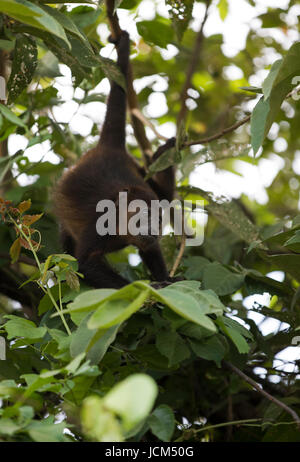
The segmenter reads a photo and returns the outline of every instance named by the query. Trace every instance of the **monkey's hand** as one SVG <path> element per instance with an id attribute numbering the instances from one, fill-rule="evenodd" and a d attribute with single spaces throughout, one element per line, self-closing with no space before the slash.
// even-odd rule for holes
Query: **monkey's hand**
<path id="1" fill-rule="evenodd" d="M 155 289 L 161 289 L 169 286 L 175 283 L 176 282 L 182 281 L 185 279 L 181 277 L 170 277 L 168 280 L 164 281 L 159 281 L 151 283 L 151 286 Z"/>
<path id="2" fill-rule="evenodd" d="M 128 41 L 129 41 L 129 35 L 127 31 L 122 30 L 120 35 L 117 37 L 113 37 L 111 34 L 108 38 L 108 41 L 111 43 L 115 44 L 116 46 L 120 45 L 121 42 L 125 40 Z"/>

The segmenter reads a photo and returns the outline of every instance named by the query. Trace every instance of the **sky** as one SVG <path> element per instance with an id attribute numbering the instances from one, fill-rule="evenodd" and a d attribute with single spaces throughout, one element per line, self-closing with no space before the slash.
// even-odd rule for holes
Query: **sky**
<path id="1" fill-rule="evenodd" d="M 286 140 L 277 138 L 274 148 L 274 152 L 266 158 L 259 158 L 255 166 L 237 159 L 235 165 L 239 175 L 218 170 L 212 162 L 197 167 L 190 177 L 190 185 L 197 185 L 201 184 L 201 188 L 225 196 L 237 198 L 243 193 L 260 204 L 266 204 L 268 200 L 267 189 L 285 162 L 279 154 L 285 150 Z M 217 33 L 222 33 L 224 37 L 223 51 L 226 56 L 233 57 L 244 48 L 249 26 L 259 29 L 260 23 L 256 16 L 267 11 L 267 7 L 273 7 L 284 8 L 290 3 L 286 0 L 258 0 L 256 9 L 244 0 L 231 0 L 228 15 L 224 22 L 220 19 L 217 8 L 213 8 L 204 29 L 204 34 L 208 36 Z M 52 110 L 57 122 L 69 122 L 71 130 L 85 136 L 89 142 L 94 140 L 89 135 L 94 122 L 102 124 L 105 113 L 105 104 L 94 102 L 80 107 L 72 100 L 73 96 L 70 70 L 62 64 L 60 68 L 63 76 L 56 79 L 55 86 L 66 103 Z M 145 115 L 150 118 L 160 117 L 168 110 L 163 92 L 166 87 L 166 81 L 161 77 L 156 79 L 155 92 L 149 99 L 149 103 L 145 110 Z M 40 145 L 36 145 L 28 149 L 26 153 L 31 161 L 47 160 L 58 164 L 59 159 L 50 149 L 48 141 Z M 252 312 L 248 315 L 258 323 L 264 335 L 288 327 L 272 319 L 265 320 L 261 315 Z M 134 41 L 138 38 L 134 16 L 126 10 L 119 9 L 118 14 L 121 27 L 127 30 Z M 294 364 L 282 365 L 282 359 L 292 361 L 300 357 L 300 347 L 290 347 L 279 355 L 276 366 L 285 368 L 285 370 L 293 370 Z M 271 31 L 287 50 L 299 38 L 296 32 L 291 30 L 286 34 L 273 30 Z M 27 146 L 27 139 L 19 135 L 11 135 L 9 141 L 9 149 L 10 155 Z M 139 16 L 148 21 L 154 17 L 153 0 L 143 0 L 139 7 Z M 196 4 L 193 14 L 194 19 L 190 26 L 197 31 L 203 18 L 204 4 Z M 269 305 L 269 294 L 249 296 L 244 302 L 246 307 L 251 308 L 254 302 Z M 175 135 L 175 126 L 171 122 L 158 126 L 158 131 L 167 138 Z M 260 86 L 267 74 L 268 70 L 262 70 L 248 80 L 250 85 Z M 293 25 L 300 14 L 300 5 L 296 5 L 287 19 L 288 24 Z M 226 72 L 229 78 L 238 78 L 242 76 L 242 70 L 230 65 Z M 93 91 L 108 94 L 110 86 L 105 78 Z M 103 56 L 115 58 L 114 46 L 109 44 L 100 52 Z M 169 59 L 177 54 L 176 47 L 169 45 L 167 50 L 162 51 L 164 59 Z M 167 17 L 168 13 L 163 0 L 156 0 L 159 14 Z M 136 92 L 140 91 L 148 82 L 150 77 L 135 82 Z M 279 58 L 275 52 L 265 57 L 267 66 Z M 300 150 L 293 165 L 296 174 L 300 174 Z M 100 25 L 99 30 L 103 39 L 108 37 L 109 31 L 106 25 Z M 20 184 L 25 185 L 35 180 L 23 174 L 19 178 Z M 279 281 L 282 277 L 282 273 L 275 272 L 269 276 Z M 271 130 L 271 135 L 275 138 L 279 127 L 274 124 Z M 81 89 L 76 89 L 75 96 L 79 98 L 84 95 Z M 153 133 L 147 128 L 148 137 L 153 139 Z M 267 33 L 260 29 L 261 34 Z M 256 103 L 251 101 L 252 106 Z"/>

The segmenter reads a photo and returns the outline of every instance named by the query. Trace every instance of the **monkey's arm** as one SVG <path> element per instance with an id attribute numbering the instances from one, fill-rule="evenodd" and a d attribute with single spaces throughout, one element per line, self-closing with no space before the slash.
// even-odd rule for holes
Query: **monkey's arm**
<path id="1" fill-rule="evenodd" d="M 79 262 L 79 270 L 84 276 L 84 281 L 89 285 L 95 288 L 114 288 L 118 289 L 130 283 L 118 274 L 112 270 L 112 269 L 103 259 L 99 254 L 95 253 L 90 255 L 86 260 Z"/>
<path id="2" fill-rule="evenodd" d="M 171 166 L 162 171 L 157 173 L 147 181 L 151 187 L 155 192 L 160 200 L 165 199 L 169 201 L 172 201 L 174 197 L 175 183 L 175 170 L 173 166 Z M 152 157 L 151 164 L 157 160 L 166 150 L 167 145 L 169 150 L 174 147 L 176 142 L 176 138 L 170 138 L 166 144 L 159 147 Z"/>
<path id="3" fill-rule="evenodd" d="M 167 281 L 169 278 L 169 274 L 165 264 L 163 256 L 158 242 L 155 242 L 150 248 L 145 251 L 140 250 L 140 255 L 143 261 L 146 265 L 150 271 L 153 277 L 157 281 Z"/>
<path id="4" fill-rule="evenodd" d="M 99 239 L 94 233 L 94 231 L 90 232 L 87 231 L 84 238 L 79 241 L 76 248 L 76 254 L 79 264 L 79 272 L 83 274 L 86 282 L 89 285 L 96 288 L 114 288 L 118 289 L 130 283 L 122 277 L 111 268 L 105 260 L 104 254 L 114 250 L 113 248 L 107 248 L 108 243 L 105 238 Z"/>
<path id="5" fill-rule="evenodd" d="M 125 90 L 114 81 L 111 81 L 111 89 L 107 104 L 107 111 L 99 142 L 97 147 L 116 148 L 125 149 L 125 135 L 126 113 L 126 109 L 127 99 Z M 128 67 L 129 61 L 130 42 L 128 33 L 123 30 L 116 44 L 118 55 L 117 63 L 125 78 L 125 82 L 127 82 Z"/>

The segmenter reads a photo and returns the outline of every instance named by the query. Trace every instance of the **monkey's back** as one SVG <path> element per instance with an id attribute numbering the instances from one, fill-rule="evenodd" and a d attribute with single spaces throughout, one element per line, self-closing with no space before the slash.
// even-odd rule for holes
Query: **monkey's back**
<path id="1" fill-rule="evenodd" d="M 129 154 L 119 151 L 112 152 L 107 155 L 99 154 L 95 148 L 85 154 L 76 165 L 68 170 L 62 177 L 55 188 L 54 195 L 54 202 L 55 214 L 57 215 L 62 226 L 76 241 L 81 238 L 82 234 L 88 226 L 95 226 L 98 215 L 96 211 L 96 206 L 98 202 L 105 199 L 115 201 L 117 200 L 119 192 L 129 188 L 134 185 L 143 189 L 150 195 L 151 190 L 147 183 L 144 181 L 135 163 Z"/>

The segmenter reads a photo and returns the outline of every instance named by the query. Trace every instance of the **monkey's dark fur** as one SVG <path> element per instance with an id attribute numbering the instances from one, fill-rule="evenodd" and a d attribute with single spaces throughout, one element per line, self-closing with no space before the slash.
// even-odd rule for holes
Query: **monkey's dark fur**
<path id="1" fill-rule="evenodd" d="M 105 254 L 125 247 L 130 244 L 138 247 L 141 257 L 151 272 L 153 277 L 157 281 L 165 281 L 169 278 L 165 263 L 160 249 L 157 237 L 140 235 L 136 236 L 129 235 L 123 236 L 99 236 L 96 231 L 96 222 L 100 215 L 96 211 L 96 205 L 100 200 L 109 199 L 116 202 L 120 191 L 128 191 L 128 201 L 135 199 L 144 200 L 149 206 L 151 200 L 163 199 L 172 200 L 174 189 L 174 169 L 170 167 L 154 176 L 147 183 L 143 179 L 145 172 L 126 151 L 125 142 L 126 102 L 126 93 L 116 82 L 112 82 L 110 94 L 108 99 L 106 116 L 99 142 L 96 147 L 85 154 L 76 165 L 64 174 L 57 187 L 54 195 L 55 209 L 61 225 L 61 234 L 63 246 L 65 251 L 74 255 L 79 260 L 79 271 L 84 274 L 86 283 L 96 288 L 119 288 L 129 283 L 108 265 L 105 259 Z M 130 43 L 128 33 L 123 31 L 116 45 L 118 54 L 118 64 L 127 81 Z M 154 155 L 153 160 L 157 159 L 162 152 L 159 148 Z M 174 140 L 170 139 L 170 147 L 174 145 Z"/>

